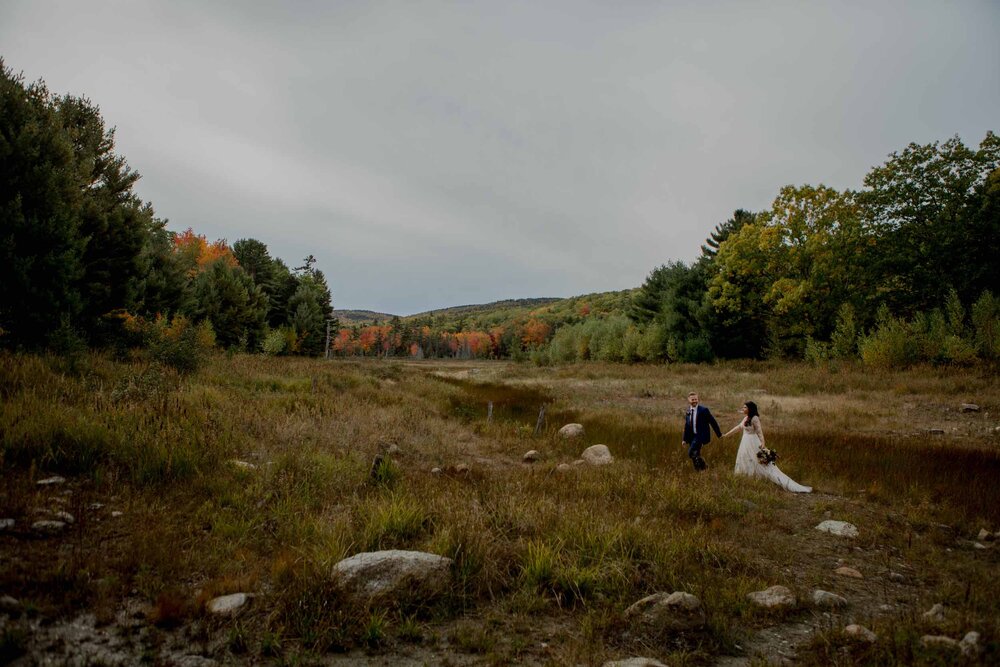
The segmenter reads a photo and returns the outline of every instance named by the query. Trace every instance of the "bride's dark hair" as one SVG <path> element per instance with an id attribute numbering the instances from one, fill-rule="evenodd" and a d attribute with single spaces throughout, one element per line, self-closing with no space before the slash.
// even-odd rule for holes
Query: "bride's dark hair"
<path id="1" fill-rule="evenodd" d="M 755 402 L 751 401 L 747 401 L 744 405 L 746 406 L 748 410 L 744 423 L 745 426 L 750 426 L 753 418 L 759 416 L 758 408 Z"/>

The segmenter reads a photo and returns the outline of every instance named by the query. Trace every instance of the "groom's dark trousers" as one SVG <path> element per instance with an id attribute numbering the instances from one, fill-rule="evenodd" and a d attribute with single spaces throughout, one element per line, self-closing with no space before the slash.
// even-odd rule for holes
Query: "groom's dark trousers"
<path id="1" fill-rule="evenodd" d="M 685 424 L 683 441 L 688 444 L 688 455 L 696 470 L 703 470 L 708 467 L 701 455 L 702 446 L 711 442 L 711 430 L 715 430 L 716 436 L 721 437 L 721 430 L 716 420 L 707 407 L 699 405 L 693 412 L 689 409 L 685 419 Z"/>

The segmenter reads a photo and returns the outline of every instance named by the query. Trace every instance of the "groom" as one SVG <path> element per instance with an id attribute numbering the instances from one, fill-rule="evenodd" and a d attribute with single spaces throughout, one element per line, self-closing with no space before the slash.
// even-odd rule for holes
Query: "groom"
<path id="1" fill-rule="evenodd" d="M 715 431 L 717 437 L 722 437 L 721 430 L 716 420 L 707 407 L 699 405 L 699 398 L 697 392 L 691 392 L 688 396 L 689 408 L 686 416 L 682 444 L 688 447 L 688 455 L 697 471 L 705 470 L 708 466 L 701 455 L 701 447 L 711 441 L 711 429 Z"/>

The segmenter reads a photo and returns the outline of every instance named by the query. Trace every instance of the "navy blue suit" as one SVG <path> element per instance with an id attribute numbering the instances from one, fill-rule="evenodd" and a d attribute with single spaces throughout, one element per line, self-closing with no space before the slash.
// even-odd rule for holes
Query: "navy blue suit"
<path id="1" fill-rule="evenodd" d="M 717 421 L 706 406 L 698 405 L 695 409 L 694 419 L 692 421 L 692 412 L 690 406 L 685 417 L 685 424 L 683 436 L 683 442 L 689 446 L 688 454 L 696 470 L 702 470 L 708 467 L 701 455 L 701 447 L 711 441 L 711 430 L 715 431 L 716 435 L 721 438 L 722 434 Z"/>

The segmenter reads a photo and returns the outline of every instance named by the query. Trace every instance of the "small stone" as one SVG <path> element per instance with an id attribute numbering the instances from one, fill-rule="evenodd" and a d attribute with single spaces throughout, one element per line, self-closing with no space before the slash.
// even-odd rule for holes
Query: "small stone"
<path id="1" fill-rule="evenodd" d="M 228 463 L 240 469 L 247 470 L 254 470 L 258 467 L 252 463 L 246 461 L 235 459 L 230 459 Z"/>
<path id="2" fill-rule="evenodd" d="M 573 439 L 582 437 L 585 433 L 583 425 L 576 423 L 571 423 L 565 425 L 559 429 L 558 434 L 562 437 L 568 439 Z"/>
<path id="3" fill-rule="evenodd" d="M 15 526 L 15 520 L 11 518 L 4 518 L 0 520 L 0 531 L 5 531 L 11 529 Z"/>
<path id="4" fill-rule="evenodd" d="M 962 413 L 975 412 L 980 412 L 980 406 L 976 404 L 972 403 L 963 403 L 960 408 Z"/>
<path id="5" fill-rule="evenodd" d="M 842 608 L 848 605 L 847 600 L 843 597 L 830 592 L 817 589 L 813 591 L 812 597 L 815 605 L 819 607 L 830 608 Z"/>
<path id="6" fill-rule="evenodd" d="M 984 528 L 980 530 L 977 539 L 981 542 L 990 541 L 994 540 L 994 534 Z"/>
<path id="7" fill-rule="evenodd" d="M 860 579 L 863 579 L 863 575 L 856 569 L 847 566 L 843 566 L 838 568 L 834 572 L 837 574 L 848 577 Z"/>
<path id="8" fill-rule="evenodd" d="M 55 534 L 63 531 L 66 526 L 65 522 L 52 520 L 42 520 L 32 523 L 32 530 L 42 533 L 51 534 Z"/>
<path id="9" fill-rule="evenodd" d="M 434 475 L 441 475 L 443 471 L 442 472 L 442 468 L 438 467 L 433 467 L 430 472 Z"/>
<path id="10" fill-rule="evenodd" d="M 21 603 L 16 599 L 8 595 L 3 595 L 0 599 L 0 612 L 3 612 L 13 614 L 20 612 L 22 607 Z"/>
<path id="11" fill-rule="evenodd" d="M 582 452 L 581 458 L 591 465 L 598 466 L 611 464 L 614 460 L 607 446 L 602 444 L 598 444 L 589 447 Z"/>
<path id="12" fill-rule="evenodd" d="M 932 429 L 927 429 L 927 433 L 931 435 L 942 435 L 946 434 L 944 429 L 936 428 L 930 428 Z"/>
<path id="13" fill-rule="evenodd" d="M 930 649 L 960 650 L 959 642 L 953 638 L 941 635 L 924 635 L 921 639 L 921 643 L 925 648 Z"/>
<path id="14" fill-rule="evenodd" d="M 659 630 L 666 629 L 679 632 L 694 630 L 703 627 L 706 622 L 706 614 L 699 598 L 689 593 L 677 591 L 669 594 L 662 592 L 645 597 L 630 606 L 624 613 L 625 619 L 635 621 L 645 626 Z"/>
<path id="15" fill-rule="evenodd" d="M 249 596 L 245 593 L 236 593 L 214 598 L 207 603 L 206 608 L 209 613 L 217 615 L 233 615 L 247 603 Z"/>
<path id="16" fill-rule="evenodd" d="M 797 601 L 795 597 L 786 586 L 776 585 L 762 591 L 753 592 L 747 595 L 748 599 L 760 607 L 771 609 L 779 609 L 793 607 Z"/>
<path id="17" fill-rule="evenodd" d="M 531 463 L 535 462 L 539 459 L 540 455 L 537 450 L 530 450 L 523 455 L 522 460 L 527 463 Z"/>
<path id="18" fill-rule="evenodd" d="M 943 604 L 937 603 L 932 606 L 932 608 L 923 614 L 924 620 L 934 623 L 940 623 L 945 621 L 946 609 Z"/>
<path id="19" fill-rule="evenodd" d="M 36 484 L 40 486 L 48 486 L 62 484 L 66 482 L 65 478 L 58 476 L 54 476 L 37 481 Z"/>
<path id="20" fill-rule="evenodd" d="M 71 524 L 75 522 L 75 517 L 71 514 L 67 512 L 63 511 L 58 511 L 54 513 L 55 518 L 66 523 Z"/>
<path id="21" fill-rule="evenodd" d="M 847 522 L 831 520 L 825 520 L 816 526 L 816 530 L 829 533 L 835 535 L 844 537 L 855 538 L 858 536 L 858 530 L 856 526 Z"/>
<path id="22" fill-rule="evenodd" d="M 906 581 L 906 577 L 902 574 L 891 570 L 888 574 L 889 580 L 899 583 L 903 583 Z"/>
<path id="23" fill-rule="evenodd" d="M 667 667 L 664 664 L 654 659 L 643 657 L 633 657 L 631 658 L 615 661 L 608 661 L 604 663 L 602 667 Z"/>
<path id="24" fill-rule="evenodd" d="M 457 474 L 465 474 L 469 473 L 471 469 L 468 464 L 460 463 L 454 466 L 454 472 Z"/>
<path id="25" fill-rule="evenodd" d="M 572 470 L 574 468 L 569 464 L 565 463 L 561 463 L 556 467 L 556 471 L 560 473 L 566 473 Z"/>
<path id="26" fill-rule="evenodd" d="M 978 654 L 981 648 L 979 644 L 980 634 L 974 631 L 969 631 L 959 643 L 959 647 L 965 656 L 972 657 Z"/>
<path id="27" fill-rule="evenodd" d="M 111 517 L 116 518 L 123 516 L 124 513 L 120 511 L 112 511 L 111 513 Z"/>
<path id="28" fill-rule="evenodd" d="M 973 544 L 973 548 L 979 550 L 985 550 L 989 548 L 990 547 L 986 545 L 979 542 L 976 542 Z"/>
<path id="29" fill-rule="evenodd" d="M 585 465 L 587 462 L 583 459 L 576 459 L 578 460 L 574 460 L 572 465 L 574 466 L 578 466 Z"/>
<path id="30" fill-rule="evenodd" d="M 863 626 L 856 624 L 852 624 L 845 627 L 844 632 L 851 637 L 863 641 L 871 643 L 877 641 L 877 635 L 869 629 Z"/>
<path id="31" fill-rule="evenodd" d="M 92 511 L 96 511 L 101 509 L 105 506 L 101 503 L 99 502 L 95 502 L 88 505 L 88 509 Z"/>
<path id="32" fill-rule="evenodd" d="M 389 445 L 386 451 L 388 455 L 397 455 L 401 454 L 402 450 L 397 444 L 394 443 Z"/>

